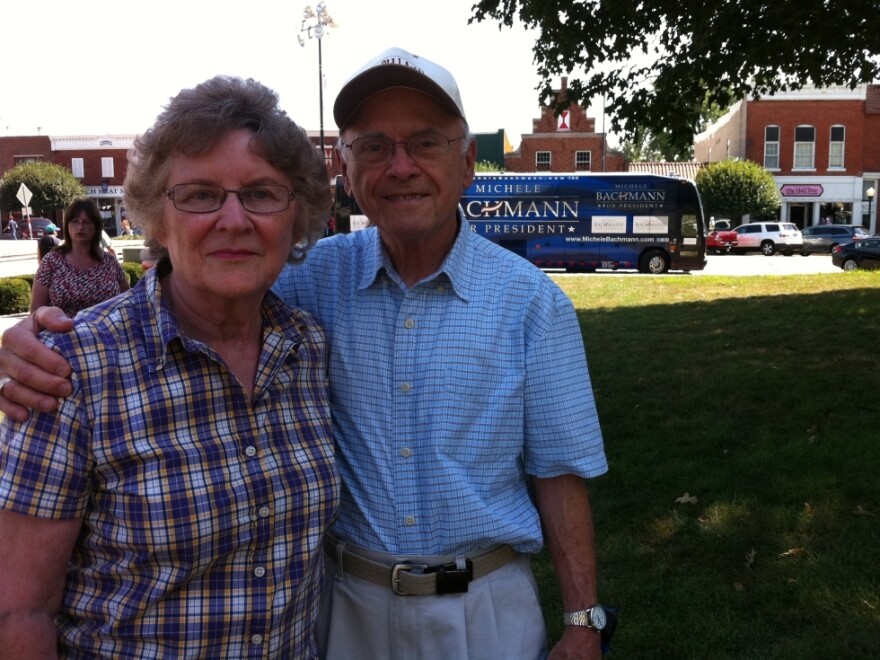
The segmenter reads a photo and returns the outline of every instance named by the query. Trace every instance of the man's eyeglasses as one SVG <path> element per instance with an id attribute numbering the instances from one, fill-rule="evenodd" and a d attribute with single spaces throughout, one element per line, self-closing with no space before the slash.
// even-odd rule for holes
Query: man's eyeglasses
<path id="1" fill-rule="evenodd" d="M 229 193 L 236 194 L 244 210 L 255 213 L 276 213 L 289 209 L 289 203 L 295 196 L 287 186 L 271 184 L 245 187 L 238 190 L 232 190 L 212 185 L 197 183 L 184 183 L 173 186 L 171 190 L 166 190 L 166 195 L 178 210 L 191 213 L 210 213 L 219 210 L 224 204 Z"/>
<path id="2" fill-rule="evenodd" d="M 67 225 L 75 226 L 80 225 L 85 226 L 92 225 L 96 225 L 90 218 L 86 217 L 77 217 L 69 220 Z"/>
<path id="3" fill-rule="evenodd" d="M 370 164 L 384 164 L 392 159 L 395 144 L 402 144 L 408 155 L 414 160 L 425 162 L 436 160 L 445 155 L 453 142 L 465 139 L 465 135 L 453 138 L 448 138 L 442 134 L 434 133 L 423 133 L 415 135 L 404 141 L 393 141 L 389 138 L 384 136 L 366 136 L 355 139 L 349 144 L 342 143 L 344 147 L 350 148 L 354 159 L 359 162 Z"/>

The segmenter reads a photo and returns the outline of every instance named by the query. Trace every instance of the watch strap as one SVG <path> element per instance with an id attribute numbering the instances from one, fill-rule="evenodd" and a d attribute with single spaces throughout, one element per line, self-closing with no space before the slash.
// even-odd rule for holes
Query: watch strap
<path id="1" fill-rule="evenodd" d="M 595 605 L 595 606 L 582 610 L 570 612 L 566 611 L 563 615 L 563 624 L 567 626 L 576 626 L 589 627 L 600 631 L 600 629 L 593 620 L 593 610 L 602 606 L 599 605 Z"/>

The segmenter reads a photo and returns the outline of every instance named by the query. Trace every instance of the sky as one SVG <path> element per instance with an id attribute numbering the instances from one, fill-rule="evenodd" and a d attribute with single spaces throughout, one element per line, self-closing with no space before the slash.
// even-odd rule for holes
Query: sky
<path id="1" fill-rule="evenodd" d="M 66 136 L 140 133 L 151 125 L 171 96 L 217 74 L 255 78 L 279 93 L 281 105 L 295 121 L 308 130 L 319 130 L 320 105 L 317 39 L 307 39 L 304 48 L 298 44 L 304 8 L 311 0 L 293 3 L 276 0 L 114 0 L 36 0 L 5 2 L 0 18 L 5 24 L 0 52 L 3 84 L 0 94 L 0 135 L 35 135 Z M 539 84 L 532 49 L 537 33 L 518 26 L 499 30 L 496 22 L 467 25 L 475 0 L 327 0 L 327 9 L 337 25 L 321 39 L 324 130 L 336 129 L 331 112 L 334 98 L 347 77 L 374 56 L 395 45 L 449 68 L 458 82 L 472 132 L 505 130 L 515 148 L 540 113 L 536 88 Z M 596 130 L 604 130 L 600 102 L 588 113 L 596 118 Z"/>

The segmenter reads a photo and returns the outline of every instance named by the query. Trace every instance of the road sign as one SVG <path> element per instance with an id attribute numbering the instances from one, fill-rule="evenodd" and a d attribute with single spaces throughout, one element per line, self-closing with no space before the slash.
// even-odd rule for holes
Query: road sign
<path id="1" fill-rule="evenodd" d="M 24 205 L 22 206 L 28 207 L 32 196 L 31 192 L 24 183 L 21 183 L 17 193 L 17 199 Z"/>

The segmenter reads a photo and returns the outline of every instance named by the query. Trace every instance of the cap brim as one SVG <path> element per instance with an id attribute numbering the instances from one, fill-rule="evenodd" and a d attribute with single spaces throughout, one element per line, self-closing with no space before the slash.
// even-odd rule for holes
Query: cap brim
<path id="1" fill-rule="evenodd" d="M 408 88 L 427 94 L 438 101 L 443 107 L 456 116 L 461 117 L 461 111 L 451 97 L 438 85 L 421 73 L 409 67 L 391 64 L 383 65 L 365 71 L 348 82 L 339 93 L 335 101 L 333 112 L 337 126 L 341 129 L 347 125 L 360 106 L 370 97 L 384 90 L 394 88 Z"/>

